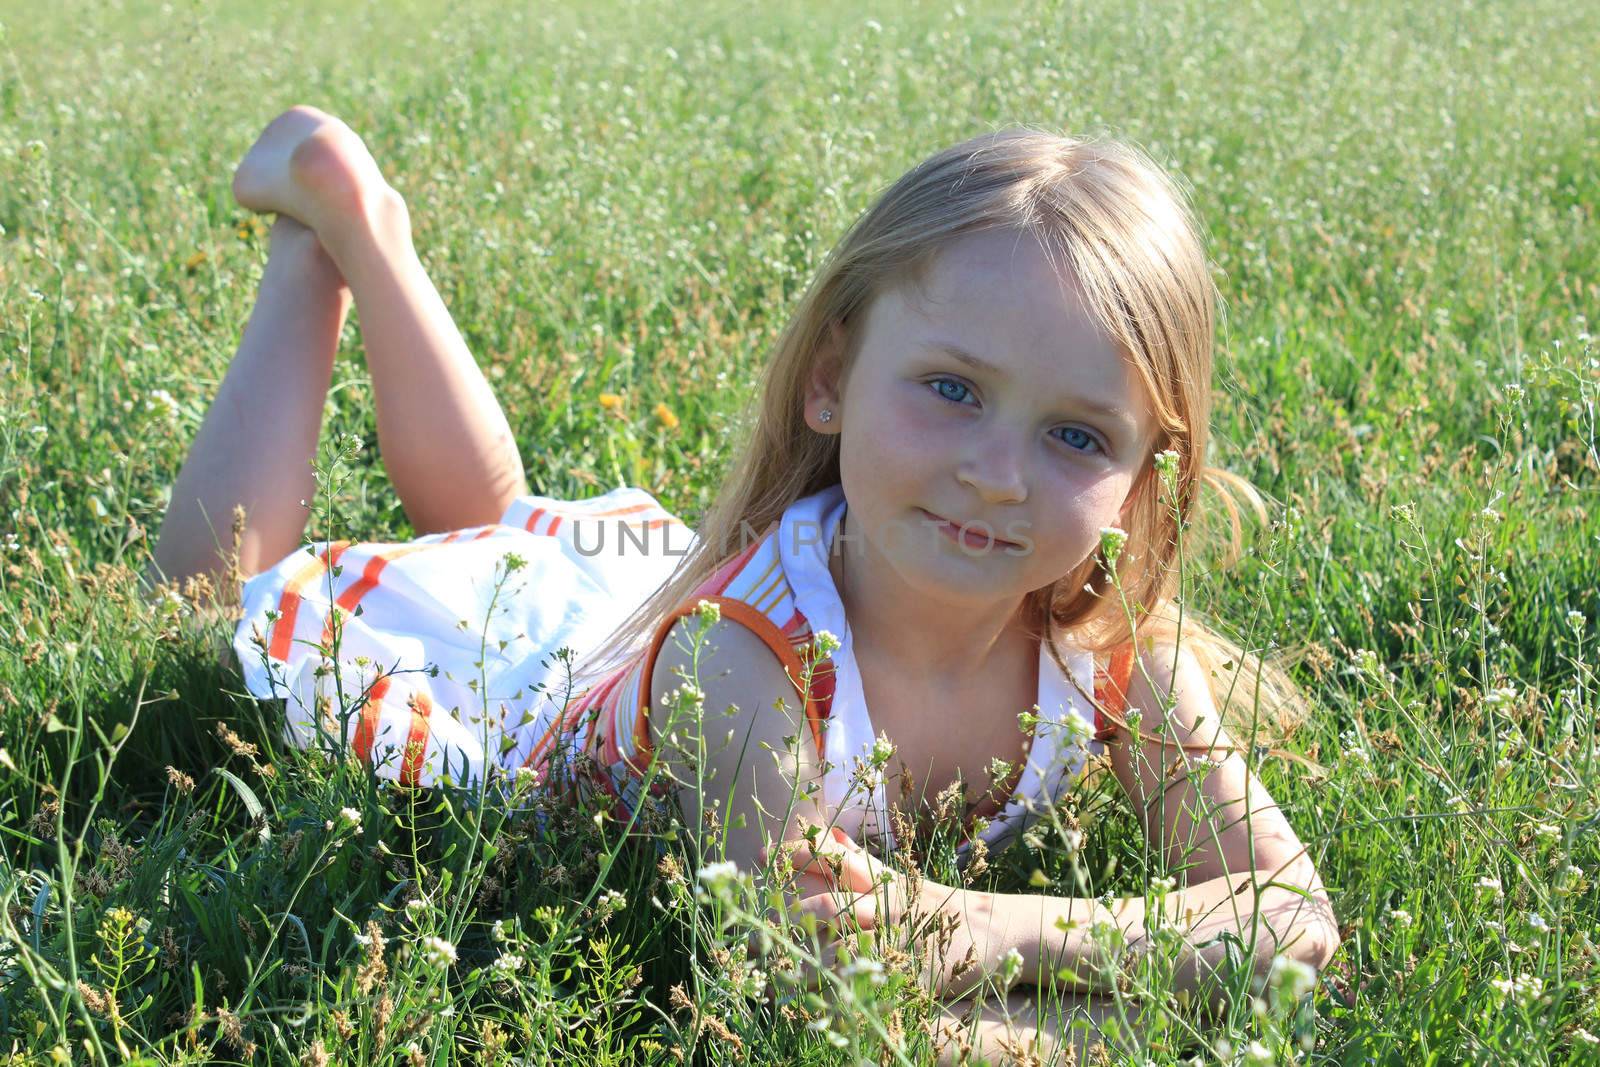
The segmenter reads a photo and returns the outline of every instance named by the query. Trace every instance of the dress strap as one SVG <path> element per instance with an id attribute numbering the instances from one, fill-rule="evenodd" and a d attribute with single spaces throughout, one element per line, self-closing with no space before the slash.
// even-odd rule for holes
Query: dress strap
<path id="1" fill-rule="evenodd" d="M 662 620 L 645 655 L 640 676 L 640 699 L 634 726 L 634 740 L 637 768 L 647 767 L 652 754 L 649 721 L 651 695 L 650 684 L 656 659 L 673 625 L 678 619 L 695 613 L 700 599 L 717 603 L 723 616 L 744 626 L 760 637 L 777 657 L 798 693 L 805 683 L 805 665 L 788 637 L 762 612 L 740 599 L 717 595 L 697 596 L 675 609 Z M 833 665 L 831 659 L 818 661 L 812 676 L 810 689 L 804 695 L 806 717 L 819 759 L 824 751 L 824 730 L 831 705 Z"/>
<path id="2" fill-rule="evenodd" d="M 1095 741 L 1105 742 L 1115 738 L 1127 703 L 1127 696 L 1134 659 L 1134 648 L 1131 642 L 1113 650 L 1108 665 L 1104 667 L 1097 665 L 1095 672 Z"/>

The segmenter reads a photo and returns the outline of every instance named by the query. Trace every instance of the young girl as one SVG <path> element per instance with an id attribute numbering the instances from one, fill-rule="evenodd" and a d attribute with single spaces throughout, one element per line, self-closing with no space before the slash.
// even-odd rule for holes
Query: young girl
<path id="1" fill-rule="evenodd" d="M 177 480 L 154 560 L 166 578 L 226 570 L 217 542 L 237 505 L 247 513 L 236 566 L 248 577 L 234 648 L 251 692 L 286 699 L 289 739 L 307 747 L 340 735 L 379 775 L 411 785 L 470 784 L 501 774 L 570 774 L 614 796 L 619 816 L 637 810 L 653 752 L 661 750 L 654 783 L 723 832 L 727 858 L 747 869 L 774 843 L 788 844 L 811 892 L 799 905 L 835 923 L 900 923 L 913 895 L 961 921 L 954 958 L 930 963 L 925 980 L 950 1001 L 1021 961 L 1009 1001 L 983 1009 L 971 1040 L 992 1048 L 1004 1027 L 1029 1027 L 1048 1045 L 1064 1023 L 1035 1017 L 1034 993 L 1066 965 L 1088 976 L 1109 922 L 1137 948 L 1147 937 L 1147 903 L 969 892 L 887 873 L 857 841 L 892 844 L 888 795 L 915 809 L 951 784 L 1001 779 L 969 800 L 965 828 L 994 848 L 1021 830 L 1094 755 L 1105 754 L 1152 842 L 1182 881 L 1163 901 L 1188 933 L 1176 985 L 1205 993 L 1235 934 L 1265 969 L 1278 954 L 1321 968 L 1338 944 L 1332 909 L 1305 849 L 1237 750 L 1255 711 L 1230 705 L 1224 660 L 1281 715 L 1298 706 L 1289 679 L 1191 620 L 1176 628 L 1178 514 L 1191 517 L 1201 484 L 1228 478 L 1206 466 L 1215 291 L 1184 199 L 1159 169 L 1130 147 L 1012 128 L 936 153 L 897 181 L 847 233 L 806 292 L 766 367 L 752 435 L 696 533 L 631 486 L 580 502 L 529 495 L 509 426 L 412 248 L 407 208 L 347 125 L 304 106 L 274 119 L 238 167 L 233 192 L 244 207 L 277 215 L 261 292 L 237 353 Z M 300 550 L 320 418 L 340 330 L 352 298 L 360 307 L 384 464 L 420 537 L 406 544 L 322 543 Z M 692 759 L 679 710 L 702 703 L 710 743 Z M 1076 1003 L 1104 1011 L 1096 978 L 1086 977 Z M 337 626 L 339 671 L 323 662 Z M 834 829 L 804 841 L 808 823 Z"/>

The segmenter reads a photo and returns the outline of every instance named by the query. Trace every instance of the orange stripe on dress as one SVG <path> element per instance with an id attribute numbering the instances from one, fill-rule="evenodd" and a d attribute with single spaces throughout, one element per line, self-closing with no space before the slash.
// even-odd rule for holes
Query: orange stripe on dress
<path id="1" fill-rule="evenodd" d="M 325 645 L 332 641 L 333 616 L 340 613 L 341 617 L 351 615 L 364 597 L 380 584 L 380 575 L 389 562 L 449 542 L 447 538 L 442 542 L 399 545 L 374 551 L 364 568 L 362 577 L 342 592 L 335 602 L 334 608 L 324 620 L 321 642 Z M 459 535 L 452 533 L 451 538 Z"/>
<path id="2" fill-rule="evenodd" d="M 1107 715 L 1121 716 L 1126 706 L 1127 693 L 1134 659 L 1134 649 L 1131 642 L 1114 650 L 1108 668 L 1096 671 L 1095 702 L 1095 740 L 1106 741 L 1115 737 L 1118 727 Z"/>
<path id="3" fill-rule="evenodd" d="M 424 693 L 417 693 L 412 700 L 412 720 L 403 756 L 399 780 L 403 785 L 415 787 L 419 784 L 429 733 L 428 721 L 432 710 L 431 699 Z"/>
<path id="4" fill-rule="evenodd" d="M 524 529 L 531 532 L 540 518 L 547 514 L 556 517 L 549 532 L 554 533 L 562 517 L 578 519 L 614 517 L 661 509 L 659 504 L 641 503 L 603 511 L 587 511 L 577 508 L 535 507 L 524 524 Z M 657 524 L 675 524 L 682 525 L 681 520 L 674 518 L 647 520 Z"/>
<path id="5" fill-rule="evenodd" d="M 668 615 L 659 626 L 648 650 L 641 678 L 639 706 L 635 711 L 634 743 L 635 757 L 627 763 L 635 775 L 643 775 L 653 753 L 649 729 L 650 683 L 656 658 L 672 626 L 679 618 L 694 613 L 698 599 L 711 599 L 719 605 L 722 617 L 742 624 L 762 639 L 778 658 L 787 676 L 804 701 L 806 718 L 820 759 L 824 750 L 824 733 L 826 715 L 819 704 L 816 677 L 827 661 L 819 661 L 813 673 L 813 689 L 804 688 L 804 665 L 793 647 L 772 621 L 743 601 L 726 597 L 694 597 Z M 828 695 L 831 706 L 831 689 Z"/>
<path id="6" fill-rule="evenodd" d="M 336 542 L 332 547 L 303 566 L 286 584 L 280 597 L 279 618 L 273 625 L 273 631 L 268 650 L 268 657 L 286 663 L 291 648 L 300 605 L 303 599 L 302 592 L 326 570 L 336 566 L 350 542 Z"/>
<path id="7" fill-rule="evenodd" d="M 371 753 L 382 703 L 391 685 L 391 676 L 383 676 L 371 687 L 368 697 L 361 710 L 353 743 L 357 757 L 365 764 L 371 765 Z"/>

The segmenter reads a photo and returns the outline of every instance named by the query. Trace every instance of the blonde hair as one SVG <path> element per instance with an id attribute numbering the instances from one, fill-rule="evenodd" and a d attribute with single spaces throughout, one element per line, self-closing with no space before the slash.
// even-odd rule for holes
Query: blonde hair
<path id="1" fill-rule="evenodd" d="M 1179 637 L 1171 598 L 1178 592 L 1178 515 L 1193 518 L 1201 485 L 1216 489 L 1229 518 L 1235 552 L 1239 541 L 1239 513 L 1227 490 L 1237 491 L 1265 521 L 1261 495 L 1244 479 L 1206 465 L 1217 293 L 1197 228 L 1183 194 L 1161 168 L 1135 147 L 1113 139 L 1067 137 L 1022 126 L 980 135 L 932 155 L 901 177 L 858 219 L 828 256 L 778 339 L 763 373 L 755 422 L 698 530 L 699 540 L 669 580 L 620 625 L 588 661 L 607 669 L 641 647 L 658 624 L 723 562 L 733 546 L 776 523 L 793 501 L 840 482 L 837 435 L 818 434 L 803 421 L 804 393 L 836 323 L 844 328 L 840 375 L 847 374 L 857 352 L 865 313 L 876 295 L 905 280 L 920 277 L 938 253 L 960 235 L 997 228 L 1032 233 L 1055 264 L 1076 278 L 1091 313 L 1125 353 L 1144 387 L 1159 427 L 1151 455 L 1168 448 L 1178 453 L 1177 475 L 1169 495 L 1152 466 L 1137 480 L 1118 574 L 1135 622 L 1132 632 L 1099 550 L 1058 580 L 1027 595 L 1022 611 L 1053 652 L 1069 630 L 1077 648 L 1103 653 L 1128 641 Z M 1284 671 L 1199 622 L 1190 608 L 1183 619 L 1181 640 L 1199 660 L 1222 712 L 1239 739 L 1281 739 L 1305 714 L 1299 689 Z M 1232 700 L 1232 673 L 1259 702 Z M 1192 534 L 1183 553 L 1192 557 Z"/>

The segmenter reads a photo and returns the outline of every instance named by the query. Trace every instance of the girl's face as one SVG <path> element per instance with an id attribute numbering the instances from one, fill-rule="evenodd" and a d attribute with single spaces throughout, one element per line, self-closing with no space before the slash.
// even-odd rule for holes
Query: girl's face
<path id="1" fill-rule="evenodd" d="M 1035 238 L 1012 231 L 987 231 L 960 237 L 932 262 L 923 288 L 910 284 L 883 292 L 868 308 L 852 370 L 837 387 L 820 371 L 808 396 L 807 420 L 815 430 L 841 433 L 841 475 L 851 523 L 864 543 L 839 548 L 892 568 L 906 585 L 937 600 L 994 603 L 1046 586 L 1080 565 L 1097 546 L 1101 527 L 1125 524 L 1130 491 L 1150 467 L 1154 420 L 1133 370 L 1115 344 L 1084 311 L 1075 282 L 1057 275 Z M 953 535 L 939 520 L 968 525 L 969 538 Z M 825 406 L 835 412 L 828 423 L 816 417 Z"/>

